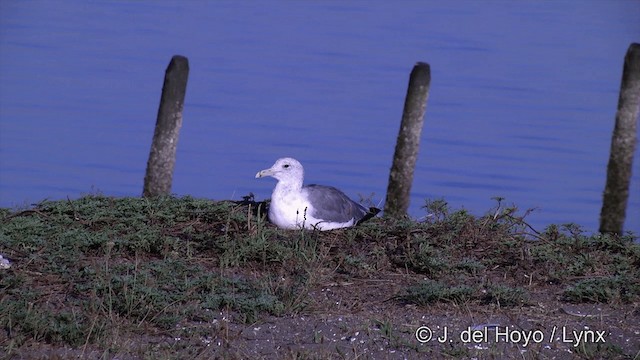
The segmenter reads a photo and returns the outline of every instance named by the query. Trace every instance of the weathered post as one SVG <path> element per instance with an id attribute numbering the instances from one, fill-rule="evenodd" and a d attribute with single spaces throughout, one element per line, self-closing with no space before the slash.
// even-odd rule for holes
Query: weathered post
<path id="1" fill-rule="evenodd" d="M 630 185 L 633 157 L 637 140 L 637 126 L 640 101 L 640 44 L 632 43 L 627 52 L 625 58 L 614 130 L 612 137 L 610 156 L 607 169 L 607 178 L 603 198 L 603 203 L 600 218 L 600 232 L 621 234 L 623 230 Z"/>
<path id="2" fill-rule="evenodd" d="M 405 216 L 409 206 L 411 189 L 423 125 L 431 78 L 430 67 L 427 63 L 418 62 L 414 67 L 411 73 L 401 123 L 394 154 L 393 162 L 390 173 L 384 211 L 386 216 L 394 218 Z"/>
<path id="3" fill-rule="evenodd" d="M 182 114 L 189 71 L 188 59 L 184 56 L 174 55 L 166 70 L 162 92 L 153 139 L 147 166 L 144 182 L 143 197 L 149 197 L 170 194 L 171 190 L 178 138 L 183 119 Z"/>

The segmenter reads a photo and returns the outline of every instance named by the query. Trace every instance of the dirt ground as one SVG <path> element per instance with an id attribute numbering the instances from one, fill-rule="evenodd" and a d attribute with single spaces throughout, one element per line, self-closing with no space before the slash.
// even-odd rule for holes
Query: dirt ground
<path id="1" fill-rule="evenodd" d="M 539 292 L 530 306 L 503 308 L 495 305 L 473 306 L 440 303 L 428 307 L 402 303 L 395 300 L 396 294 L 412 281 L 412 274 L 389 273 L 373 279 L 336 278 L 310 291 L 311 304 L 299 314 L 266 318 L 248 325 L 231 321 L 233 314 L 225 310 L 212 315 L 212 320 L 205 322 L 191 322 L 180 324 L 181 330 L 198 329 L 199 336 L 177 337 L 168 333 L 138 335 L 128 334 L 127 347 L 111 352 L 89 346 L 81 349 L 37 344 L 21 349 L 8 358 L 23 359 L 110 358 L 115 359 L 140 358 L 131 354 L 144 353 L 143 357 L 154 358 L 154 348 L 161 358 L 224 359 L 414 359 L 419 358 L 452 359 L 637 359 L 640 353 L 640 312 L 638 305 L 614 306 L 599 304 L 567 304 L 554 300 L 553 287 L 549 293 Z"/>

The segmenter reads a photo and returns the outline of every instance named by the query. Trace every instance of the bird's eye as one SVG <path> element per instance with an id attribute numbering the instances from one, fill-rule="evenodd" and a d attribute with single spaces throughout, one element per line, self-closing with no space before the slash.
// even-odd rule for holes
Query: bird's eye
<path id="1" fill-rule="evenodd" d="M 285 168 L 285 169 L 290 167 L 290 165 L 288 164 L 286 164 L 282 166 Z"/>

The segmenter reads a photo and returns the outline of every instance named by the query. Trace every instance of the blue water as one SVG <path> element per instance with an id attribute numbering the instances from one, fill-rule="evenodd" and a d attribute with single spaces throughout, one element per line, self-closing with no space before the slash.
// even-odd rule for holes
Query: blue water
<path id="1" fill-rule="evenodd" d="M 369 2 L 93 2 L 1 1 L 0 6 L 0 206 L 24 206 L 44 199 L 75 198 L 91 192 L 117 196 L 140 195 L 165 69 L 174 53 L 189 57 L 190 74 L 173 188 L 175 194 L 218 199 L 238 199 L 252 191 L 258 199 L 268 198 L 275 181 L 253 178 L 257 171 L 271 166 L 278 157 L 295 156 L 305 165 L 307 181 L 337 186 L 355 199 L 364 197 L 379 205 L 384 199 L 409 73 L 417 60 L 431 64 L 432 82 L 412 194 L 411 216 L 425 217 L 424 200 L 445 198 L 451 205 L 481 215 L 496 205 L 492 197 L 501 196 L 521 209 L 538 208 L 526 219 L 539 230 L 550 223 L 578 223 L 590 232 L 597 229 L 624 55 L 630 43 L 640 41 L 639 1 L 478 2 L 473 1 Z M 640 232 L 640 153 L 636 151 L 626 229 Z"/>

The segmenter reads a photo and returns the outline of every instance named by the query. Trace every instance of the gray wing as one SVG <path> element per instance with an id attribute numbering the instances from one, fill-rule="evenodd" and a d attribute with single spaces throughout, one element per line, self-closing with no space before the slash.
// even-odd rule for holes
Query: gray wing
<path id="1" fill-rule="evenodd" d="M 303 187 L 303 191 L 305 191 L 308 198 L 313 207 L 313 211 L 311 215 L 316 218 L 331 222 L 338 222 L 343 223 L 355 219 L 354 224 L 367 214 L 367 210 L 359 204 L 353 201 L 341 191 L 333 187 L 313 184 Z"/>

